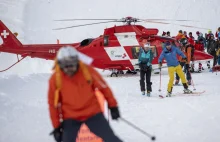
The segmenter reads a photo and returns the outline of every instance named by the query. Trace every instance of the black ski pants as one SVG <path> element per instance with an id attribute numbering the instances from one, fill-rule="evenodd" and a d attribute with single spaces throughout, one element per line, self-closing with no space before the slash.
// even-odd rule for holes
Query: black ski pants
<path id="1" fill-rule="evenodd" d="M 147 91 L 153 92 L 152 91 L 152 89 L 151 84 L 152 86 L 151 77 L 151 69 L 146 69 L 148 70 L 140 70 L 140 83 L 141 91 L 145 91 L 145 79 L 146 81 L 146 85 Z"/>
<path id="2" fill-rule="evenodd" d="M 90 130 L 92 132 L 97 136 L 98 136 L 104 140 L 104 142 L 122 142 L 114 133 L 112 129 L 111 129 L 109 124 L 102 113 L 99 113 L 94 116 L 90 118 L 84 122 L 78 121 L 72 119 L 68 119 L 63 121 L 63 142 L 76 142 L 76 137 L 77 139 L 78 132 L 82 124 L 85 123 Z"/>

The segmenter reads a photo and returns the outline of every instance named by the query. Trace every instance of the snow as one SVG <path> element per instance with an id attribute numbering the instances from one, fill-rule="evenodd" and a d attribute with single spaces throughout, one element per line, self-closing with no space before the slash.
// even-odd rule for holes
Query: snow
<path id="1" fill-rule="evenodd" d="M 219 91 L 220 91 L 218 83 L 220 77 L 214 73 L 206 72 L 199 74 L 192 74 L 195 85 L 196 91 L 201 91 L 205 90 L 206 92 L 200 96 L 178 96 L 171 98 L 160 99 L 158 96 L 160 94 L 165 95 L 168 81 L 168 77 L 166 69 L 163 69 L 162 74 L 162 93 L 158 92 L 159 84 L 159 75 L 152 75 L 153 89 L 153 96 L 149 98 L 145 96 L 141 96 L 139 88 L 139 75 L 134 76 L 113 78 L 104 76 L 105 78 L 112 89 L 118 101 L 122 117 L 133 123 L 149 133 L 156 136 L 158 142 L 170 142 L 168 141 L 189 142 L 197 141 L 204 142 L 216 142 L 220 141 L 220 137 L 217 133 L 220 129 L 220 125 L 218 125 L 220 118 L 219 102 L 220 98 Z M 52 142 L 53 138 L 48 135 L 52 129 L 48 111 L 47 101 L 48 79 L 51 74 L 34 74 L 36 75 L 21 76 L 23 77 L 17 75 L 0 78 L 0 106 L 1 110 L 0 123 L 0 141 L 6 141 L 11 142 L 16 141 L 20 142 L 33 141 L 45 141 Z M 117 122 L 111 121 L 111 124 L 116 134 L 120 136 L 123 140 L 128 142 L 137 141 L 151 141 L 146 137 L 121 121 Z M 173 88 L 174 95 L 177 92 L 182 92 L 183 88 L 181 85 Z M 189 89 L 193 90 L 192 85 Z"/>
<path id="2" fill-rule="evenodd" d="M 63 1 L 53 0 L 0 0 L 0 13 L 5 13 L 0 15 L 0 19 L 14 32 L 19 32 L 18 38 L 24 44 L 47 43 L 56 43 L 56 39 L 60 39 L 61 43 L 77 42 L 90 37 L 96 37 L 103 34 L 103 29 L 120 23 L 115 23 L 96 25 L 60 31 L 54 31 L 51 29 L 80 24 L 84 24 L 78 21 L 68 22 L 54 22 L 53 19 L 80 18 L 119 18 L 130 16 L 141 18 L 154 18 L 187 19 L 193 20 L 201 22 L 186 22 L 180 23 L 194 26 L 211 28 L 214 32 L 219 26 L 217 21 L 220 10 L 217 6 L 220 4 L 219 0 L 206 1 L 204 0 L 181 0 L 177 2 L 174 0 L 159 0 L 155 1 L 143 0 L 130 1 L 126 0 L 112 0 L 108 2 L 100 0 L 82 0 L 78 2 L 70 0 Z M 218 84 L 219 80 L 219 74 L 207 72 L 207 70 L 200 74 L 192 74 L 195 85 L 196 91 L 201 91 L 205 90 L 206 92 L 200 96 L 179 96 L 162 99 L 158 98 L 159 94 L 165 95 L 168 81 L 167 69 L 162 69 L 162 93 L 158 92 L 160 82 L 159 75 L 152 75 L 153 89 L 153 97 L 149 98 L 140 95 L 139 79 L 138 75 L 134 76 L 113 78 L 107 77 L 108 72 L 101 72 L 112 89 L 118 101 L 122 117 L 133 123 L 147 132 L 156 136 L 158 142 L 192 142 L 196 141 L 203 142 L 220 142 L 220 137 L 218 134 L 220 127 L 218 123 L 220 119 L 220 94 L 219 96 L 220 89 Z M 54 142 L 53 137 L 48 136 L 52 129 L 51 123 L 49 117 L 47 101 L 48 81 L 53 63 L 54 62 L 45 60 L 28 58 L 23 61 L 5 73 L 0 73 L 0 142 L 6 141 L 9 142 L 36 142 L 41 141 Z M 121 121 L 117 122 L 111 121 L 111 124 L 116 134 L 120 136 L 124 141 L 129 142 L 138 141 L 136 142 L 149 141 L 151 140 Z M 179 29 L 195 32 L 200 29 L 183 28 L 175 25 L 163 25 L 147 23 L 139 23 L 143 26 L 153 28 L 158 27 L 160 32 L 170 30 L 172 35 L 175 35 Z M 4 69 L 12 64 L 16 61 L 16 56 L 10 54 L 0 53 L 0 69 Z M 183 86 L 178 86 L 173 89 L 173 93 L 182 92 Z M 200 31 L 207 32 L 205 29 Z M 189 89 L 193 90 L 192 85 Z"/>

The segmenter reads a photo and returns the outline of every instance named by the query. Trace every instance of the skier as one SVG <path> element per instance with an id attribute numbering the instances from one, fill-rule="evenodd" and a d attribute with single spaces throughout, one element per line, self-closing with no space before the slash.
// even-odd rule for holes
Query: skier
<path id="1" fill-rule="evenodd" d="M 220 26 L 216 32 L 216 37 L 219 41 L 220 40 Z"/>
<path id="2" fill-rule="evenodd" d="M 185 30 L 184 33 L 183 33 L 186 39 L 190 38 L 187 36 L 187 32 Z"/>
<path id="3" fill-rule="evenodd" d="M 212 35 L 214 36 L 211 30 L 208 30 L 208 34 L 205 35 L 205 37 L 207 41 L 208 43 L 209 41 L 210 40 Z"/>
<path id="4" fill-rule="evenodd" d="M 171 37 L 170 32 L 168 30 L 166 34 L 167 34 L 167 37 Z"/>
<path id="5" fill-rule="evenodd" d="M 145 95 L 145 80 L 146 80 L 147 96 L 150 97 L 150 92 L 151 94 L 152 90 L 151 84 L 152 86 L 151 77 L 152 65 L 152 61 L 154 57 L 154 53 L 155 49 L 150 48 L 150 46 L 145 39 L 144 41 L 143 39 L 142 43 L 142 47 L 144 47 L 140 49 L 139 57 L 138 59 L 140 70 L 140 86 L 142 94 L 143 95 Z M 146 75 L 146 78 L 145 77 Z"/>
<path id="6" fill-rule="evenodd" d="M 166 32 L 163 31 L 162 36 L 166 36 Z"/>
<path id="7" fill-rule="evenodd" d="M 188 85 L 191 85 L 191 75 L 189 71 L 190 71 L 189 65 L 191 60 L 192 48 L 188 42 L 186 38 L 184 38 L 180 40 L 181 45 L 180 50 L 184 53 L 187 58 L 187 60 L 183 59 L 180 55 L 180 59 L 179 59 L 181 67 L 183 68 L 184 66 L 184 72 L 186 73 L 186 77 L 188 82 Z M 177 73 L 176 74 L 176 78 L 175 85 L 178 85 L 179 83 L 179 79 L 180 79 Z"/>
<path id="8" fill-rule="evenodd" d="M 202 51 L 200 52 L 205 52 L 203 41 L 203 39 L 199 39 L 199 41 L 196 41 L 195 46 L 195 50 Z M 202 67 L 202 63 L 200 61 L 199 64 L 198 72 L 200 72 L 205 69 Z M 210 68 L 210 61 L 208 61 L 207 64 L 208 68 Z"/>
<path id="9" fill-rule="evenodd" d="M 206 39 L 204 38 L 202 33 L 198 31 L 196 33 L 198 37 L 197 36 L 197 41 L 198 41 L 202 40 L 205 48 L 206 48 Z"/>
<path id="10" fill-rule="evenodd" d="M 218 60 L 218 65 L 220 65 L 220 47 L 219 47 L 216 53 Z"/>
<path id="11" fill-rule="evenodd" d="M 159 68 L 163 67 L 162 66 L 162 62 L 163 58 L 165 58 L 167 63 L 169 75 L 170 79 L 168 85 L 167 93 L 166 97 L 171 97 L 173 85 L 174 79 L 174 73 L 176 72 L 179 76 L 180 77 L 184 87 L 184 91 L 185 93 L 189 93 L 193 92 L 189 90 L 188 87 L 187 82 L 185 78 L 184 74 L 182 70 L 182 68 L 179 63 L 176 56 L 177 54 L 181 56 L 182 56 L 183 59 L 187 60 L 187 59 L 183 52 L 178 49 L 178 48 L 173 45 L 171 45 L 170 41 L 166 41 L 166 47 L 162 52 L 158 60 L 159 64 Z"/>
<path id="12" fill-rule="evenodd" d="M 100 75 L 92 66 L 84 64 L 79 58 L 77 50 L 71 46 L 65 46 L 60 49 L 57 54 L 55 62 L 55 71 L 50 78 L 49 83 L 48 100 L 50 116 L 54 130 L 50 133 L 54 135 L 56 142 L 72 142 L 76 141 L 77 135 L 80 128 L 84 122 L 92 132 L 103 139 L 106 142 L 122 142 L 113 132 L 103 114 L 97 99 L 95 95 L 95 89 L 99 89 L 101 91 L 108 103 L 108 107 L 111 112 L 112 119 L 116 120 L 120 118 L 119 109 L 118 111 L 117 102 L 112 93 L 112 92 L 106 83 Z"/>
<path id="13" fill-rule="evenodd" d="M 182 31 L 183 30 L 179 30 L 179 32 L 177 36 L 176 37 L 177 42 L 178 41 L 183 38 L 185 38 L 185 36 Z"/>
<path id="14" fill-rule="evenodd" d="M 218 50 L 218 43 L 216 40 L 215 42 L 214 35 L 212 35 L 210 40 L 207 46 L 207 52 L 214 57 L 213 60 L 213 68 L 216 64 L 217 59 L 216 52 L 217 48 Z"/>
<path id="15" fill-rule="evenodd" d="M 189 36 L 188 41 L 189 45 L 191 48 L 191 59 L 192 63 L 190 68 L 190 72 L 194 72 L 194 57 L 195 45 L 195 41 L 193 35 L 192 37 L 192 32 L 189 32 Z"/>

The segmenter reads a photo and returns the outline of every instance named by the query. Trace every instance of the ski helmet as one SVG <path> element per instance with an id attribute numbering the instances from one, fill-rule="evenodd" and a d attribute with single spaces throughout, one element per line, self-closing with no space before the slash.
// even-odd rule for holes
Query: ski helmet
<path id="1" fill-rule="evenodd" d="M 63 46 L 65 47 L 61 47 L 57 53 L 57 58 L 58 64 L 62 71 L 63 70 L 64 72 L 65 73 L 70 76 L 74 75 L 75 73 L 78 69 L 79 61 L 78 52 L 74 47 L 70 46 Z"/>

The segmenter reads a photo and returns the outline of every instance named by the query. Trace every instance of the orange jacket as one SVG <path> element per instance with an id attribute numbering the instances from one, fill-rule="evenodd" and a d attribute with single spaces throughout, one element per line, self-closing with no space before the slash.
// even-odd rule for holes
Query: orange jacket
<path id="1" fill-rule="evenodd" d="M 180 33 L 178 33 L 177 37 L 176 35 L 176 40 L 179 40 L 183 38 L 186 38 L 184 34 Z"/>
<path id="2" fill-rule="evenodd" d="M 60 109 L 54 106 L 55 96 L 55 92 L 57 88 L 56 85 L 56 72 L 52 74 L 52 75 L 49 81 L 48 102 L 49 105 L 50 117 L 52 121 L 53 127 L 56 128 L 60 125 L 60 113 L 59 109 L 62 113 L 62 119 L 64 120 L 69 118 L 81 121 L 83 121 L 96 114 L 102 111 L 101 110 L 101 109 L 95 94 L 95 89 L 99 89 L 102 93 L 107 101 L 109 107 L 116 107 L 117 105 L 116 99 L 114 97 L 111 90 L 98 72 L 90 66 L 84 64 L 87 68 L 90 74 L 92 79 L 92 83 L 90 85 L 87 81 L 82 68 L 79 68 L 78 72 L 71 78 L 67 76 L 66 76 L 62 71 L 60 75 L 62 84 L 60 90 L 60 94 L 59 101 L 61 105 Z"/>
<path id="3" fill-rule="evenodd" d="M 181 59 L 183 58 L 180 56 L 179 59 L 180 62 L 186 62 L 186 64 L 190 64 L 191 58 L 191 52 L 192 48 L 191 47 L 187 47 L 186 49 L 186 47 L 182 47 L 181 51 L 184 53 L 187 58 L 187 61 Z"/>

